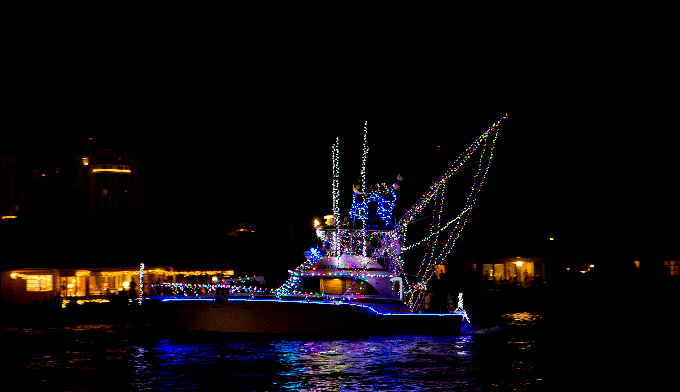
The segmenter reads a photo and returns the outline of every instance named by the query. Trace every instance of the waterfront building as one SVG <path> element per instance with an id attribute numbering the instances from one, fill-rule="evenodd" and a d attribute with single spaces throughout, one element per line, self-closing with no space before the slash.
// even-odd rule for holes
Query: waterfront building
<path id="1" fill-rule="evenodd" d="M 138 160 L 131 151 L 124 151 L 122 155 L 116 154 L 114 149 L 95 149 L 91 155 L 76 156 L 74 187 L 79 191 L 81 200 L 79 213 L 92 219 L 101 216 L 126 216 L 139 211 L 139 185 Z"/>
<path id="2" fill-rule="evenodd" d="M 546 271 L 550 272 L 550 267 L 546 267 L 553 261 L 549 258 L 514 256 L 516 257 L 497 258 L 475 259 L 470 260 L 466 266 L 466 273 L 468 281 L 478 281 L 496 283 L 510 282 L 519 284 L 523 286 L 528 286 L 537 280 L 545 281 L 547 277 Z"/>
<path id="3" fill-rule="evenodd" d="M 169 283 L 190 286 L 194 288 L 230 277 L 234 275 L 234 270 L 196 269 L 176 269 L 171 266 L 147 266 L 143 269 L 136 267 L 82 268 L 24 268 L 9 270 L 3 270 L 1 274 L 1 293 L 3 305 L 28 305 L 36 301 L 41 301 L 45 298 L 51 300 L 59 296 L 65 299 L 75 299 L 78 303 L 89 302 L 106 302 L 119 295 L 124 294 L 130 296 L 131 287 L 135 287 L 147 295 L 161 295 L 160 288 L 164 284 Z M 140 270 L 143 275 L 143 284 L 140 289 Z M 136 297 L 138 293 L 131 294 Z"/>
<path id="4" fill-rule="evenodd" d="M 2 220 L 8 220 L 15 219 L 17 216 L 19 205 L 18 169 L 17 158 L 9 157 L 7 158 L 3 158 L 0 167 L 0 216 Z"/>

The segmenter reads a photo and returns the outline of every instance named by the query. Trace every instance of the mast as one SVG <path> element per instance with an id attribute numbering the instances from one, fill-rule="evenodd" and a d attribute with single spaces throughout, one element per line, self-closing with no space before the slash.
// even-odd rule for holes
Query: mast
<path id="1" fill-rule="evenodd" d="M 366 182 L 366 162 L 367 156 L 369 149 L 367 143 L 367 122 L 366 120 L 364 125 L 363 146 L 362 162 L 361 177 L 361 187 L 363 206 L 364 211 L 360 216 L 362 223 L 362 228 L 363 256 L 366 257 L 367 255 L 366 226 L 366 222 L 368 210 L 368 206 L 366 204 L 366 197 L 367 193 Z"/>
<path id="2" fill-rule="evenodd" d="M 340 252 L 339 239 L 339 228 L 340 222 L 339 199 L 340 188 L 339 187 L 339 137 L 336 137 L 336 141 L 333 145 L 333 216 L 335 227 L 335 232 L 333 238 L 333 253 L 338 257 Z"/>

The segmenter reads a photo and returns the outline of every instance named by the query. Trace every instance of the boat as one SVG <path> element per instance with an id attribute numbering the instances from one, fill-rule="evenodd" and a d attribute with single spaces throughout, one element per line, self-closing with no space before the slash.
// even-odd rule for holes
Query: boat
<path id="1" fill-rule="evenodd" d="M 387 241 L 367 256 L 350 254 L 351 249 L 357 249 L 356 245 L 343 249 L 338 255 L 328 254 L 322 256 L 319 250 L 313 249 L 306 263 L 291 273 L 291 279 L 277 291 L 274 299 L 268 294 L 231 292 L 233 282 L 216 288 L 214 296 L 190 298 L 166 298 L 162 301 L 175 312 L 188 330 L 236 333 L 240 334 L 347 335 L 419 333 L 459 334 L 461 321 L 467 316 L 461 305 L 454 313 L 413 313 L 405 303 L 403 281 L 394 268 L 393 259 L 376 255 L 392 244 L 389 239 L 394 230 L 343 230 L 343 240 L 360 242 L 361 238 L 387 237 Z M 324 227 L 317 230 L 322 235 L 334 235 L 338 231 L 332 227 Z"/>
<path id="2" fill-rule="evenodd" d="M 483 181 L 475 175 L 475 183 L 479 188 L 469 196 L 462 212 L 452 220 L 431 225 L 428 240 L 431 263 L 422 264 L 418 275 L 409 277 L 404 271 L 403 250 L 409 247 L 404 244 L 407 226 L 434 200 L 434 212 L 443 210 L 443 196 L 436 202 L 449 177 L 478 150 L 492 152 L 498 128 L 495 124 L 476 140 L 456 162 L 404 215 L 397 223 L 392 216 L 397 192 L 403 179 L 400 174 L 393 184 L 367 185 L 365 179 L 365 155 L 368 150 L 365 145 L 361 180 L 352 186 L 352 207 L 348 216 L 341 221 L 339 209 L 339 139 L 333 146 L 333 214 L 326 216 L 325 224 L 317 223 L 315 230 L 320 245 L 305 252 L 306 261 L 290 272 L 290 277 L 281 287 L 264 293 L 259 291 L 239 292 L 240 281 L 233 279 L 216 284 L 214 292 L 206 296 L 163 298 L 163 303 L 174 311 L 188 330 L 239 334 L 306 335 L 437 334 L 460 334 L 462 322 L 469 317 L 463 307 L 462 293 L 458 293 L 457 307 L 441 314 L 424 311 L 422 304 L 428 282 L 442 258 L 432 257 L 436 253 L 445 257 L 459 236 Z M 438 237 L 451 226 L 455 226 L 441 252 L 433 252 Z M 483 167 L 480 157 L 480 169 L 485 175 L 489 165 Z M 364 126 L 364 143 L 366 143 L 366 125 Z"/>

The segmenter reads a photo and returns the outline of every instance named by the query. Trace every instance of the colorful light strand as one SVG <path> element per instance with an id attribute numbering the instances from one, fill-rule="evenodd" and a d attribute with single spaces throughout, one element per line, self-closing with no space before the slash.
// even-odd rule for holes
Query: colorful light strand
<path id="1" fill-rule="evenodd" d="M 339 197 L 340 193 L 339 182 L 339 138 L 337 138 L 333 146 L 333 211 L 334 223 L 336 230 L 334 236 L 333 245 L 333 252 L 336 256 L 339 255 L 338 233 L 337 233 L 340 223 Z"/>
<path id="2" fill-rule="evenodd" d="M 139 276 L 139 298 L 143 297 L 144 283 L 145 265 L 144 263 L 140 263 Z M 141 300 L 140 303 L 141 305 Z"/>
<path id="3" fill-rule="evenodd" d="M 479 137 L 458 157 L 454 163 L 407 212 L 397 225 L 397 229 L 404 233 L 409 224 L 415 221 L 416 217 L 420 215 L 427 206 L 432 204 L 433 213 L 428 236 L 414 245 L 405 247 L 404 250 L 410 249 L 425 242 L 426 246 L 424 254 L 416 280 L 412 283 L 407 283 L 408 304 L 412 310 L 416 308 L 423 291 L 427 288 L 427 284 L 434 274 L 437 268 L 447 258 L 466 224 L 477 197 L 485 181 L 490 165 L 498 134 L 498 126 L 500 120 L 490 127 Z M 473 178 L 472 185 L 461 213 L 442 228 L 441 224 L 441 216 L 444 210 L 444 193 L 447 179 L 451 176 L 478 151 L 480 150 L 477 171 Z M 439 251 L 434 250 L 439 243 L 439 236 L 454 222 L 456 223 Z M 501 120 L 507 118 L 507 114 Z"/>
<path id="4" fill-rule="evenodd" d="M 159 296 L 164 293 L 166 288 L 170 290 L 172 296 L 180 296 L 184 297 L 206 295 L 214 294 L 217 287 L 223 287 L 222 283 L 203 284 L 181 283 L 175 283 L 165 282 L 160 284 L 154 284 L 149 286 L 154 290 L 158 287 L 160 292 L 156 291 Z M 266 288 L 255 286 L 246 286 L 230 285 L 230 292 L 235 293 L 271 294 L 272 290 Z"/>
<path id="5" fill-rule="evenodd" d="M 307 261 L 291 272 L 291 278 L 275 292 L 278 297 L 293 294 L 326 299 L 332 298 L 328 294 L 304 292 L 298 289 L 300 277 L 355 277 L 354 281 L 345 292 L 346 296 L 360 277 L 386 277 L 378 273 L 367 272 L 368 260 L 362 267 L 340 271 L 316 271 L 316 266 L 323 257 L 346 255 L 363 256 L 370 260 L 380 259 L 392 277 L 402 275 L 404 262 L 400 252 L 425 244 L 424 253 L 418 274 L 410 279 L 404 274 L 404 295 L 411 310 L 415 310 L 421 297 L 437 268 L 447 258 L 465 226 L 488 173 L 498 135 L 498 127 L 501 121 L 507 117 L 508 113 L 490 127 L 470 145 L 404 215 L 392 230 L 367 230 L 368 202 L 378 202 L 377 215 L 386 223 L 391 223 L 393 209 L 397 198 L 394 188 L 379 184 L 369 189 L 366 179 L 366 164 L 368 151 L 367 138 L 367 120 L 364 125 L 364 137 L 360 185 L 354 188 L 352 206 L 349 215 L 354 219 L 358 218 L 362 223 L 361 229 L 340 229 L 338 207 L 339 203 L 338 138 L 333 146 L 333 207 L 335 226 L 333 230 L 317 228 L 317 236 L 322 243 L 322 250 L 313 248 Z M 473 177 L 469 193 L 459 214 L 446 223 L 443 218 L 445 199 L 447 180 L 472 158 L 475 153 L 479 153 L 477 170 Z M 428 205 L 432 210 L 429 231 L 425 238 L 405 247 L 405 236 L 409 225 L 419 220 Z M 467 316 L 462 307 L 462 295 L 460 293 L 458 307 L 455 312 Z"/>

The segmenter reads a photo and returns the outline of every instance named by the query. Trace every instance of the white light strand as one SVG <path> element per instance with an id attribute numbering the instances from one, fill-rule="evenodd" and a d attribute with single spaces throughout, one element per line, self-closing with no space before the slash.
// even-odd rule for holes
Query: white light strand
<path id="1" fill-rule="evenodd" d="M 461 314 L 468 323 L 470 322 L 467 313 L 464 309 L 463 304 L 463 293 L 459 293 L 458 296 L 458 302 L 457 307 L 454 311 L 453 313 L 457 314 Z"/>
<path id="2" fill-rule="evenodd" d="M 334 223 L 336 227 L 336 231 L 334 235 L 333 246 L 334 253 L 337 257 L 339 254 L 339 242 L 337 230 L 338 230 L 340 223 L 339 198 L 339 191 L 340 193 L 339 184 L 339 136 L 335 142 L 333 146 L 333 209 Z"/>
<path id="3" fill-rule="evenodd" d="M 365 199 L 367 194 L 366 179 L 366 162 L 367 156 L 369 149 L 367 143 L 367 122 L 365 120 L 363 140 L 364 138 L 363 147 L 361 176 L 362 183 L 361 188 L 363 204 L 367 209 L 366 201 Z M 362 224 L 363 230 L 362 234 L 363 246 L 363 256 L 366 257 L 367 255 L 366 230 L 366 221 L 367 215 L 365 212 L 362 217 Z"/>

